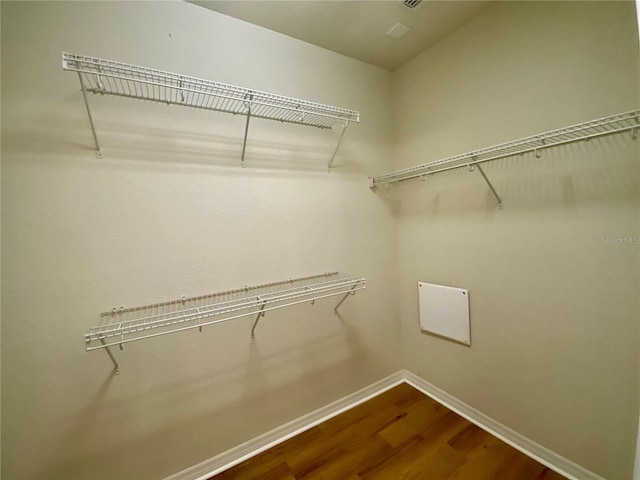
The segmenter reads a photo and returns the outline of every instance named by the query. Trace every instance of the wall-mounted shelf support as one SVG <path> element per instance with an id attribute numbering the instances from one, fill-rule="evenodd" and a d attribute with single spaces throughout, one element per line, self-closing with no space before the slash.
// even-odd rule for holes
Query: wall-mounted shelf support
<path id="1" fill-rule="evenodd" d="M 346 131 L 349 122 L 345 122 L 341 127 L 341 132 L 339 138 L 332 155 L 330 160 L 328 164 L 328 169 L 330 170 L 339 148 Z"/>
<path id="2" fill-rule="evenodd" d="M 121 371 L 110 347 L 117 345 L 121 348 L 127 343 L 197 328 L 201 332 L 203 327 L 239 318 L 254 317 L 250 336 L 254 338 L 257 325 L 266 312 L 308 302 L 314 304 L 316 300 L 343 295 L 342 299 L 334 311 L 340 306 L 349 295 L 366 288 L 365 279 L 341 275 L 336 272 L 294 279 L 189 298 L 184 297 L 174 301 L 138 307 L 113 309 L 100 315 L 100 323 L 91 329 L 84 337 L 86 350 L 91 351 L 101 349 L 105 349 L 114 365 L 116 375 Z"/>
<path id="3" fill-rule="evenodd" d="M 502 199 L 501 198 L 497 192 L 493 185 L 490 181 L 482 168 L 482 167 L 479 163 L 475 165 L 478 169 L 478 170 L 489 187 L 491 191 L 497 200 L 499 209 L 500 208 L 501 210 L 503 207 Z"/>
<path id="4" fill-rule="evenodd" d="M 536 158 L 540 158 L 542 150 L 553 147 L 581 141 L 588 141 L 594 138 L 630 131 L 634 140 L 637 138 L 637 131 L 640 127 L 640 110 L 636 110 L 590 121 L 497 145 L 400 170 L 379 176 L 369 178 L 369 187 L 374 188 L 389 185 L 420 177 L 424 180 L 425 176 L 465 167 L 470 168 L 476 165 L 498 202 L 501 208 L 503 201 L 479 164 L 499 159 L 533 152 Z"/>
<path id="5" fill-rule="evenodd" d="M 110 347 L 106 345 L 104 338 L 100 337 L 100 339 L 99 339 L 101 343 L 104 347 L 109 357 L 113 363 L 114 367 L 113 371 L 115 375 L 119 375 L 120 374 L 120 370 L 119 365 L 111 351 Z"/>
<path id="6" fill-rule="evenodd" d="M 62 57 L 63 70 L 77 72 L 79 79 L 95 143 L 98 159 L 102 154 L 98 141 L 93 117 L 89 105 L 87 93 L 130 98 L 166 104 L 182 106 L 246 116 L 242 148 L 241 165 L 245 167 L 245 159 L 249 122 L 251 118 L 258 118 L 325 129 L 330 129 L 339 124 L 343 128 L 338 142 L 340 146 L 347 125 L 352 122 L 359 122 L 359 112 L 351 110 L 317 103 L 183 75 L 99 58 L 72 54 L 63 52 Z M 328 166 L 332 165 L 337 151 L 336 146 Z"/>
<path id="7" fill-rule="evenodd" d="M 334 310 L 334 315 L 337 315 L 338 313 L 338 309 L 347 298 L 351 295 L 355 295 L 355 290 L 354 292 L 355 285 L 351 290 L 347 292 L 335 307 Z"/>
<path id="8" fill-rule="evenodd" d="M 251 338 L 255 338 L 255 330 L 259 321 L 259 319 L 265 315 L 264 308 L 266 306 L 266 302 L 262 302 L 264 303 L 261 305 L 259 313 L 258 313 L 252 326 L 251 333 Z"/>
<path id="9" fill-rule="evenodd" d="M 102 154 L 96 131 L 91 110 L 89 104 L 83 79 L 82 80 L 82 76 L 78 71 L 78 76 L 84 101 L 88 116 L 90 125 L 92 132 L 96 149 L 96 157 L 101 160 Z"/>
<path id="10" fill-rule="evenodd" d="M 247 104 L 247 116 L 245 126 L 243 144 L 242 148 L 241 163 L 242 168 L 246 167 L 245 161 L 246 145 L 247 141 L 249 124 L 251 116 L 251 103 L 252 97 L 250 94 Z"/>

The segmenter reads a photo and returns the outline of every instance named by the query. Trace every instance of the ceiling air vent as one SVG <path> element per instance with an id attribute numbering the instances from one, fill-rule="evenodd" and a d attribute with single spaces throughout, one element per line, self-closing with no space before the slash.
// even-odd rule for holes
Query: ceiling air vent
<path id="1" fill-rule="evenodd" d="M 402 0 L 398 3 L 402 6 L 410 10 L 414 10 L 415 11 L 423 2 L 423 0 Z"/>

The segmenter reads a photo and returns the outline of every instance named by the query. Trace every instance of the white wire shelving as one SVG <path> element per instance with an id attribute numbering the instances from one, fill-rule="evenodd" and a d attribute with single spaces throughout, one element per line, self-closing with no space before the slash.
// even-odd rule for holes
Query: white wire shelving
<path id="1" fill-rule="evenodd" d="M 341 130 L 338 141 L 328 165 L 330 169 L 348 125 L 353 122 L 359 122 L 359 112 L 342 108 L 245 88 L 193 77 L 115 61 L 62 52 L 62 70 L 77 72 L 95 143 L 97 157 L 102 159 L 102 153 L 88 99 L 87 92 L 100 95 L 108 95 L 228 113 L 246 116 L 241 161 L 244 166 L 248 130 L 250 118 L 258 118 L 325 129 L 341 126 Z"/>
<path id="2" fill-rule="evenodd" d="M 342 295 L 334 310 L 335 315 L 348 296 L 366 288 L 365 279 L 342 275 L 336 272 L 322 274 L 292 279 L 189 298 L 183 297 L 178 300 L 130 308 L 119 307 L 100 314 L 98 325 L 91 328 L 84 338 L 87 351 L 105 349 L 114 365 L 115 374 L 119 374 L 119 366 L 110 348 L 116 346 L 123 350 L 124 344 L 163 335 L 195 329 L 202 331 L 203 327 L 244 317 L 255 317 L 251 330 L 252 339 L 259 321 L 269 311 L 304 303 L 314 304 L 316 300 Z"/>
<path id="3" fill-rule="evenodd" d="M 538 159 L 541 155 L 541 151 L 548 148 L 623 132 L 631 131 L 633 139 L 637 139 L 637 133 L 640 126 L 640 110 L 635 110 L 590 121 L 571 126 L 550 131 L 463 154 L 457 155 L 392 172 L 379 176 L 369 178 L 369 184 L 371 188 L 385 186 L 412 179 L 420 178 L 424 179 L 430 175 L 455 169 L 467 167 L 472 170 L 476 167 L 498 201 L 499 206 L 502 206 L 502 200 L 482 169 L 481 164 L 487 162 L 530 152 L 534 152 Z"/>

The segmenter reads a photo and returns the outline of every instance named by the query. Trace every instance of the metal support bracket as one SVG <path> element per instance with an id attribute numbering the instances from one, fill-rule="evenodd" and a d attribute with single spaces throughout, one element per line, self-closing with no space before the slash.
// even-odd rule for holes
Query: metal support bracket
<path id="1" fill-rule="evenodd" d="M 179 88 L 180 86 L 180 94 L 181 100 L 184 104 L 185 100 L 185 97 L 183 87 L 183 77 L 180 77 Z M 169 102 L 168 103 L 169 105 Z"/>
<path id="2" fill-rule="evenodd" d="M 109 347 L 105 345 L 105 349 L 109 357 L 113 363 L 114 364 L 114 368 L 113 370 L 115 375 L 119 375 L 120 373 L 119 365 Z M 103 346 L 105 343 L 104 338 L 100 337 L 100 339 L 99 339 Z"/>
<path id="3" fill-rule="evenodd" d="M 246 168 L 245 161 L 246 145 L 248 133 L 249 124 L 251 116 L 251 102 L 254 95 L 249 95 L 248 109 L 244 133 L 243 145 L 242 149 L 241 164 L 242 168 Z"/>
<path id="4" fill-rule="evenodd" d="M 202 326 L 200 321 L 200 317 L 197 317 L 197 320 L 199 333 L 202 333 Z M 195 311 L 199 314 L 201 313 L 200 309 L 196 307 Z M 184 301 L 183 299 L 183 303 L 185 303 Z"/>
<path id="5" fill-rule="evenodd" d="M 357 287 L 356 286 L 355 284 L 351 289 L 351 291 L 347 292 L 336 306 L 334 309 L 334 315 L 337 315 L 338 313 L 338 309 L 347 298 L 350 295 L 355 295 L 356 292 L 353 290 Z"/>
<path id="6" fill-rule="evenodd" d="M 640 126 L 640 118 L 636 118 L 635 120 L 636 124 L 636 127 L 632 128 L 632 139 L 635 140 L 637 139 L 638 135 L 638 129 Z"/>
<path id="7" fill-rule="evenodd" d="M 102 154 L 96 131 L 91 111 L 86 93 L 86 90 L 82 76 L 79 71 L 78 74 L 79 80 L 81 87 L 82 93 L 86 108 L 96 148 L 96 158 L 102 159 Z"/>
<path id="8" fill-rule="evenodd" d="M 482 168 L 480 164 L 476 164 L 478 170 L 481 174 L 485 181 L 487 183 L 493 194 L 496 198 L 498 202 L 498 207 L 499 209 L 503 209 L 503 205 L 502 200 L 501 198 L 488 178 Z"/>
<path id="9" fill-rule="evenodd" d="M 339 139 L 336 145 L 331 158 L 328 164 L 328 167 L 329 171 L 330 171 L 338 150 L 346 131 L 347 127 L 349 123 L 345 122 L 342 126 L 342 131 L 340 135 Z"/>
<path id="10" fill-rule="evenodd" d="M 120 334 L 120 343 L 118 344 L 119 346 L 120 351 L 123 351 L 124 349 L 123 343 L 124 339 L 124 334 L 122 331 Z M 116 326 L 119 331 L 122 327 L 122 323 L 120 323 Z"/>
<path id="11" fill-rule="evenodd" d="M 541 158 L 542 155 L 541 150 L 537 149 L 534 149 L 536 158 Z M 546 140 L 542 138 L 541 143 L 542 147 L 540 148 L 545 148 L 546 144 Z"/>
<path id="12" fill-rule="evenodd" d="M 260 311 L 257 316 L 253 324 L 251 331 L 251 338 L 255 338 L 255 330 L 259 321 L 259 319 L 265 315 L 264 309 L 266 305 L 266 301 L 263 301 L 262 305 L 261 306 Z"/>

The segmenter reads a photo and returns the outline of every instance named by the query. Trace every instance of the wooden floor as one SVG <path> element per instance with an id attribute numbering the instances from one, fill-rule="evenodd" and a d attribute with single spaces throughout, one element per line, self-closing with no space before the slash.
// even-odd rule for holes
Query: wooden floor
<path id="1" fill-rule="evenodd" d="M 402 384 L 356 407 L 286 441 L 212 478 L 218 480 L 235 479 L 285 480 L 308 479 L 338 480 L 455 479 L 517 479 L 556 480 L 564 478 L 504 443 L 406 384 Z"/>

